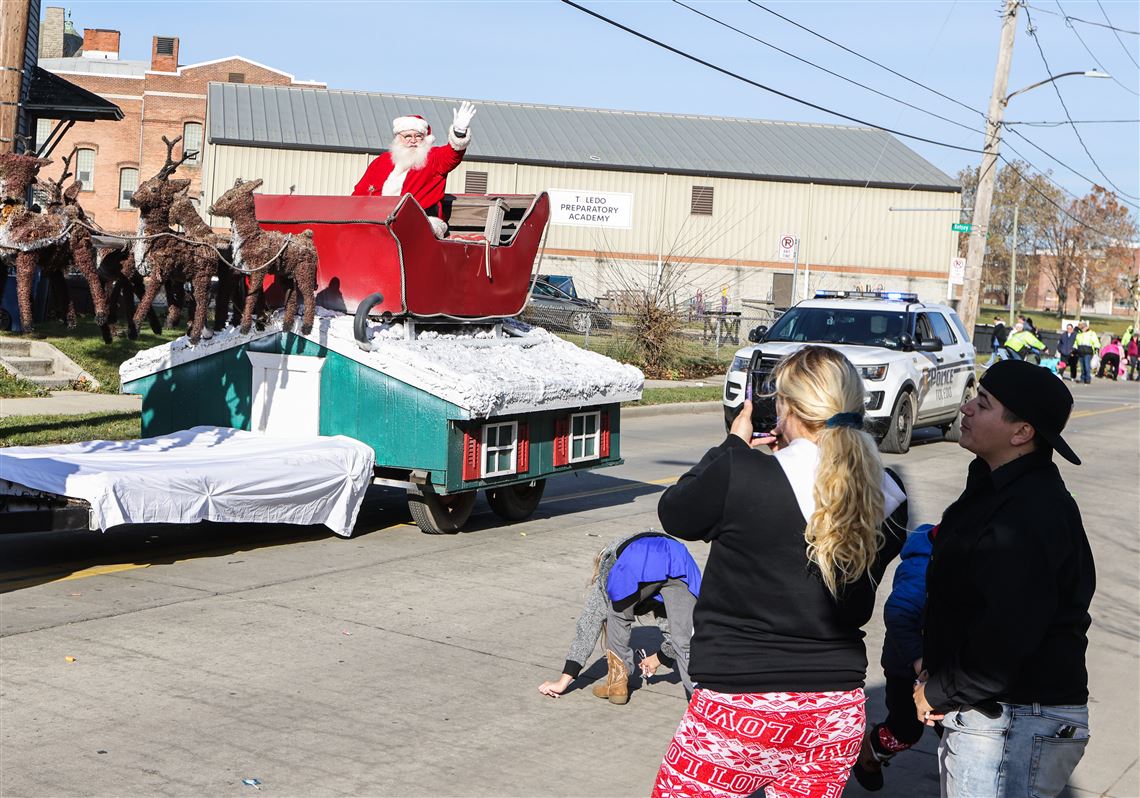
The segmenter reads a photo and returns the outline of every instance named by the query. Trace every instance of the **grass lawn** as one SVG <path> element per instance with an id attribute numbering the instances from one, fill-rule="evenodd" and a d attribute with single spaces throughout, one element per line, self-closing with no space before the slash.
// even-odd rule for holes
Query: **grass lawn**
<path id="1" fill-rule="evenodd" d="M 119 365 L 139 352 L 175 339 L 181 335 L 181 330 L 164 330 L 161 335 L 154 335 L 148 328 L 140 333 L 137 339 L 132 341 L 123 336 L 115 338 L 111 344 L 104 343 L 100 330 L 89 316 L 80 316 L 76 329 L 70 330 L 62 322 L 48 321 L 37 324 L 36 333 L 44 336 L 36 339 L 51 344 L 89 373 L 101 384 L 100 393 L 114 394 L 120 392 Z M 0 397 L 11 397 L 31 394 L 11 393 L 12 387 L 6 381 L 0 380 Z"/>
<path id="2" fill-rule="evenodd" d="M 0 398 L 13 398 L 47 396 L 49 392 L 33 383 L 10 374 L 6 370 L 0 369 Z"/>
<path id="3" fill-rule="evenodd" d="M 660 388 L 644 388 L 642 400 L 626 402 L 622 406 L 638 406 L 693 402 L 719 401 L 722 397 L 723 386 L 719 385 L 692 387 Z"/>
<path id="4" fill-rule="evenodd" d="M 48 445 L 96 440 L 125 440 L 139 437 L 141 426 L 140 412 L 98 412 L 78 415 L 43 415 L 0 418 L 0 446 L 25 446 Z"/>

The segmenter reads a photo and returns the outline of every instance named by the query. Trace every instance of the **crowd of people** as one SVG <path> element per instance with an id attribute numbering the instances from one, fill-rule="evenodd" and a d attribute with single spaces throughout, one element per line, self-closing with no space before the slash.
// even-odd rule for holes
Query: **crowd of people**
<path id="1" fill-rule="evenodd" d="M 657 513 L 665 533 L 645 532 L 615 541 L 598 554 L 582 616 L 561 677 L 539 685 L 541 693 L 558 698 L 574 683 L 605 626 L 607 674 L 593 694 L 625 704 L 636 665 L 646 678 L 664 663 L 676 667 L 690 700 L 660 764 L 653 796 L 838 798 L 851 774 L 868 790 L 884 788 L 883 764 L 918 741 L 928 725 L 939 733 L 938 766 L 943 797 L 1057 796 L 1081 758 L 1089 739 L 1085 654 L 1096 573 L 1079 511 L 1053 460 L 1054 453 L 1077 465 L 1081 462 L 1062 437 L 1074 400 L 1064 384 L 1036 365 L 1013 359 L 997 362 L 983 374 L 977 396 L 963 406 L 961 446 L 974 454 L 961 496 L 945 510 L 939 523 L 909 530 L 907 496 L 900 477 L 883 467 L 873 440 L 863 430 L 863 384 L 857 369 L 836 350 L 809 345 L 784 359 L 773 373 L 778 422 L 773 430 L 753 430 L 750 401 L 746 401 L 726 438 L 661 496 Z M 891 560 L 902 554 L 885 610 L 887 633 L 881 659 L 886 682 L 886 718 L 868 728 L 864 689 L 868 663 L 863 628 L 871 618 L 877 589 Z M 637 615 L 654 615 L 663 630 L 662 651 L 634 660 L 629 627 Z M 704 575 L 678 539 L 710 544 Z"/>
<path id="2" fill-rule="evenodd" d="M 1030 360 L 1048 368 L 1055 368 L 1058 375 L 1069 381 L 1090 384 L 1094 376 L 1115 381 L 1122 378 L 1131 381 L 1140 379 L 1140 335 L 1130 324 L 1122 336 L 1107 336 L 1103 338 L 1094 331 L 1087 320 L 1066 325 L 1058 340 L 1053 359 L 1049 358 L 1048 349 L 1030 318 L 1021 315 L 1010 330 L 1000 317 L 995 317 L 991 337 L 991 355 L 984 367 L 988 368 L 1000 360 Z"/>

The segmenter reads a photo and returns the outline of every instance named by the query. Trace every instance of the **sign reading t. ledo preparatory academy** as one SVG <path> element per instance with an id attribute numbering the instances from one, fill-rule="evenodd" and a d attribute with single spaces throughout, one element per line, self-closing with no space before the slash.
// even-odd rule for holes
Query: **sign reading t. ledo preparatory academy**
<path id="1" fill-rule="evenodd" d="M 554 225 L 596 227 L 629 229 L 632 225 L 633 194 L 584 190 L 548 189 L 551 208 L 550 223 Z"/>

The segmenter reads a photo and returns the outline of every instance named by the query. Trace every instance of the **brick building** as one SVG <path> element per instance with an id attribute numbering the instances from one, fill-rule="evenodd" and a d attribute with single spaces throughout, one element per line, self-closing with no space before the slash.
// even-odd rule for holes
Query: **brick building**
<path id="1" fill-rule="evenodd" d="M 113 30 L 85 28 L 79 49 L 75 49 L 78 37 L 60 8 L 48 8 L 41 23 L 39 66 L 118 105 L 125 117 L 119 122 L 100 121 L 74 126 L 52 148 L 57 163 L 45 169 L 45 177 L 57 177 L 60 172 L 58 157 L 79 148 L 71 169 L 85 183 L 81 201 L 86 211 L 104 230 L 133 231 L 139 217 L 128 201 L 139 182 L 155 174 L 165 161 L 166 148 L 161 138 L 183 137 L 174 154 L 179 159 L 184 149 L 203 151 L 207 84 L 221 82 L 323 88 L 323 83 L 296 80 L 292 75 L 238 56 L 180 66 L 178 37 L 153 36 L 149 61 L 120 60 L 120 32 Z M 201 190 L 201 154 L 179 168 L 179 177 L 191 179 L 190 196 L 197 199 Z M 36 125 L 37 147 L 48 139 L 54 129 L 54 120 L 40 119 Z"/>

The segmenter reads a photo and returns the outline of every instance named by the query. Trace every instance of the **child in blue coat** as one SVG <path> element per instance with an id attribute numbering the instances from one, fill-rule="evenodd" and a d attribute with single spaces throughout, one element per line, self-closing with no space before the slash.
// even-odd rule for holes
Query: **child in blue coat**
<path id="1" fill-rule="evenodd" d="M 926 592 L 926 571 L 937 526 L 926 524 L 909 533 L 901 552 L 891 591 L 883 609 L 886 632 L 881 662 L 886 679 L 885 698 L 887 719 L 869 728 L 852 773 L 859 784 L 869 791 L 877 791 L 884 786 L 882 767 L 896 754 L 913 746 L 922 736 L 924 725 L 917 719 L 913 697 L 914 682 L 922 667 L 922 623 Z"/>

